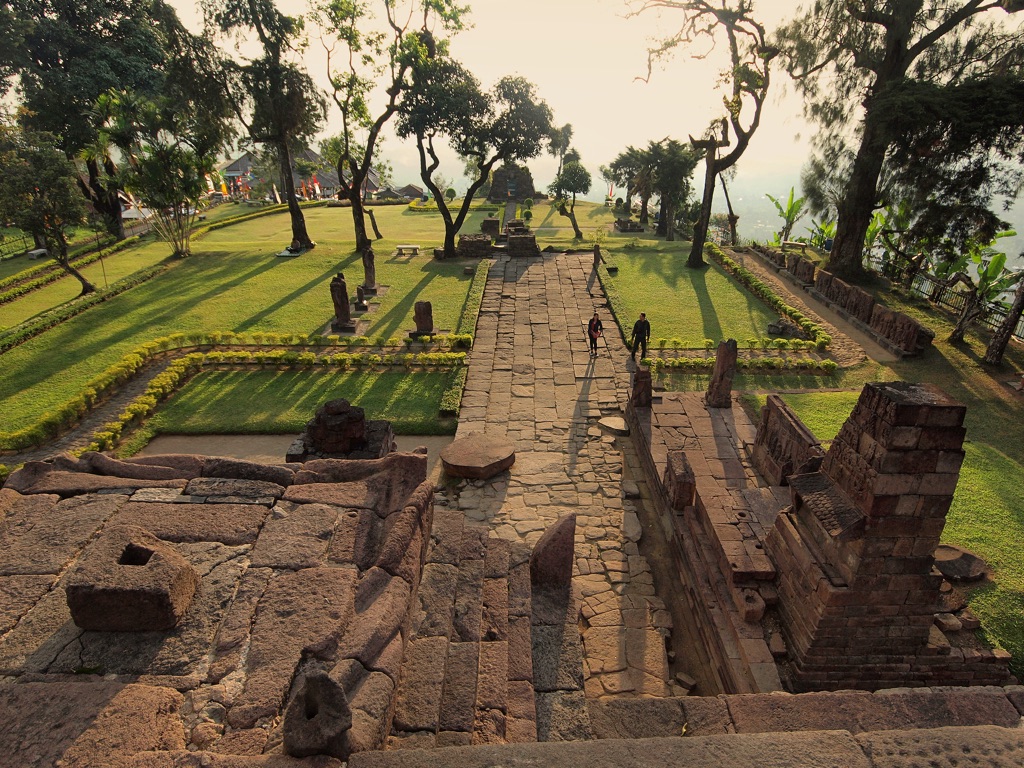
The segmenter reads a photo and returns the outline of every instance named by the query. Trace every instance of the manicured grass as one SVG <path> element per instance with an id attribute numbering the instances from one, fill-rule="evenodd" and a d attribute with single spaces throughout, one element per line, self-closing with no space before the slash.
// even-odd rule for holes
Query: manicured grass
<path id="1" fill-rule="evenodd" d="M 573 230 L 569 218 L 560 215 L 550 201 L 537 201 L 532 210 L 533 214 L 530 225 L 542 246 L 553 245 L 556 249 L 592 247 L 595 235 L 606 242 L 609 241 L 611 228 L 617 215 L 611 209 L 600 204 L 577 201 L 575 211 L 577 222 L 584 235 L 584 240 L 575 240 Z M 523 212 L 520 206 L 519 215 Z"/>
<path id="2" fill-rule="evenodd" d="M 351 295 L 363 276 L 360 256 L 354 252 L 350 209 L 321 207 L 304 211 L 308 227 L 319 247 L 295 259 L 274 256 L 290 239 L 290 223 L 286 213 L 271 215 L 214 231 L 195 242 L 193 257 L 175 261 L 165 273 L 38 336 L 2 355 L 3 375 L 0 379 L 0 426 L 11 432 L 36 422 L 40 416 L 78 394 L 90 380 L 143 343 L 175 332 L 210 331 L 318 334 L 333 316 L 328 283 L 336 271 L 345 270 Z M 441 329 L 455 329 L 473 277 L 463 274 L 464 260 L 437 261 L 429 254 L 443 240 L 440 215 L 406 213 L 403 206 L 376 208 L 378 223 L 387 238 L 375 244 L 378 283 L 390 286 L 369 315 L 368 335 L 402 335 L 414 328 L 413 309 L 416 300 L 432 300 L 435 326 Z M 424 249 L 420 257 L 397 259 L 391 256 L 396 243 L 418 242 Z M 465 231 L 477 231 L 482 213 L 472 217 Z"/>
<path id="3" fill-rule="evenodd" d="M 214 371 L 200 374 L 171 398 L 148 423 L 158 433 L 190 434 L 274 434 L 300 432 L 319 406 L 329 400 L 343 397 L 366 411 L 366 419 L 385 419 L 391 421 L 397 434 L 454 434 L 456 420 L 438 418 L 440 400 L 452 374 L 399 371 L 372 372 L 368 371 L 310 372 L 288 371 Z"/>
<path id="4" fill-rule="evenodd" d="M 777 314 L 739 285 L 715 264 L 696 270 L 685 267 L 689 244 L 685 242 L 666 243 L 638 248 L 621 248 L 616 240 L 606 244 L 610 263 L 619 268 L 618 275 L 611 279 L 626 307 L 627 317 L 619 319 L 627 336 L 640 312 L 646 312 L 652 328 L 652 348 L 658 349 L 658 339 L 680 339 L 685 348 L 703 348 L 705 338 L 715 342 L 734 337 L 741 347 L 746 347 L 746 339 L 767 336 L 767 325 L 777 319 Z"/>
<path id="5" fill-rule="evenodd" d="M 109 286 L 120 279 L 157 263 L 169 256 L 167 244 L 147 238 L 146 242 L 138 247 L 125 249 L 109 255 L 81 269 L 82 274 L 99 289 Z M 41 313 L 75 298 L 80 294 L 81 286 L 75 278 L 66 275 L 56 281 L 0 306 L 0 330 L 19 324 Z"/>
<path id="6" fill-rule="evenodd" d="M 1024 467 L 991 446 L 973 442 L 964 444 L 965 458 L 951 509 L 947 516 L 942 542 L 964 547 L 984 558 L 994 569 L 993 583 L 972 593 L 968 601 L 972 610 L 980 618 L 989 641 L 1013 653 L 1015 674 L 1024 674 L 1024 560 L 1020 552 L 1020 543 L 1024 538 L 1024 488 L 1020 481 L 1024 474 Z M 818 438 L 824 442 L 833 439 L 850 413 L 860 392 L 816 392 L 801 394 L 787 394 L 782 397 Z"/>

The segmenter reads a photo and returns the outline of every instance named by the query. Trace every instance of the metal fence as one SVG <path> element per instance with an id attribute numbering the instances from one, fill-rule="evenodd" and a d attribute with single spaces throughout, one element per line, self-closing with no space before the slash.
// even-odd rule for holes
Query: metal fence
<path id="1" fill-rule="evenodd" d="M 949 287 L 930 273 L 921 272 L 916 275 L 910 286 L 910 291 L 925 298 L 931 303 L 946 308 L 959 317 L 970 294 L 959 286 Z M 989 302 L 985 312 L 976 322 L 992 330 L 998 328 L 1007 317 L 1008 311 L 1005 305 Z M 877 271 L 894 282 L 905 284 L 906 271 L 878 261 L 872 261 L 871 266 Z M 1013 333 L 1014 338 L 1024 341 L 1024 318 L 1019 318 Z"/>

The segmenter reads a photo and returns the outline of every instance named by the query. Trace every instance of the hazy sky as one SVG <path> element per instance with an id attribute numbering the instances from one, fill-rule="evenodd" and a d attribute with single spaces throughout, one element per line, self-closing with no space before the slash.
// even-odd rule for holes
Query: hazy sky
<path id="1" fill-rule="evenodd" d="M 552 108 L 556 125 L 573 125 L 573 143 L 595 180 L 590 199 L 602 200 L 607 188 L 597 170 L 630 145 L 639 146 L 668 137 L 683 141 L 703 133 L 710 121 L 723 116 L 722 93 L 717 87 L 725 61 L 725 50 L 714 51 L 706 60 L 695 60 L 684 50 L 654 69 L 648 82 L 638 79 L 647 75 L 647 50 L 656 39 L 678 31 L 682 13 L 674 10 L 649 11 L 628 19 L 629 5 L 623 0 L 462 0 L 471 6 L 469 20 L 473 27 L 453 37 L 452 51 L 488 88 L 503 75 L 519 74 L 536 84 L 538 94 Z M 760 126 L 740 162 L 732 197 L 739 214 L 741 236 L 768 238 L 779 222 L 765 192 L 784 197 L 792 185 L 799 191 L 799 172 L 807 157 L 815 126 L 803 120 L 802 104 L 786 74 L 776 69 Z M 397 185 L 420 183 L 415 145 L 398 140 L 389 131 L 381 152 L 393 165 Z M 755 0 L 755 14 L 769 32 L 794 15 L 800 3 L 795 0 Z M 317 82 L 327 87 L 326 58 L 313 26 L 309 26 L 312 40 L 304 56 L 307 69 Z M 555 175 L 556 161 L 545 153 L 528 162 L 538 189 L 545 189 Z M 200 26 L 199 4 L 193 0 L 169 0 L 194 30 Z M 445 160 L 439 170 L 460 190 L 466 187 L 460 162 Z M 308 0 L 276 0 L 281 11 L 295 15 L 307 12 Z M 330 111 L 325 136 L 341 130 L 337 109 Z M 716 210 L 724 210 L 720 188 L 716 194 Z M 1014 239 L 1011 253 L 1018 252 L 1020 240 Z M 701 179 L 695 179 L 696 194 L 700 194 Z M 811 224 L 808 216 L 797 228 Z M 1019 210 L 1011 219 L 1024 219 Z"/>

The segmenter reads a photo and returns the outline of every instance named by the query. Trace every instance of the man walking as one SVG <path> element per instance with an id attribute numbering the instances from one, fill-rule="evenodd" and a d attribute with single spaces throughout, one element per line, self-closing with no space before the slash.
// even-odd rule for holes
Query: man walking
<path id="1" fill-rule="evenodd" d="M 588 335 L 590 346 L 590 357 L 596 357 L 598 353 L 597 349 L 597 341 L 603 334 L 603 325 L 596 311 L 588 323 Z"/>
<path id="2" fill-rule="evenodd" d="M 631 356 L 632 360 L 636 361 L 636 353 L 638 348 L 642 349 L 641 359 L 647 357 L 651 328 L 644 312 L 640 314 L 639 318 L 635 323 L 632 330 L 631 351 Z"/>

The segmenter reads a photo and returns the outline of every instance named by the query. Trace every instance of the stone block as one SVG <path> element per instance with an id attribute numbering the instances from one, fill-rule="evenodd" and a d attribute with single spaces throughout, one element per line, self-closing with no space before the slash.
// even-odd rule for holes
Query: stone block
<path id="1" fill-rule="evenodd" d="M 141 528 L 129 526 L 112 526 L 104 531 L 96 542 L 83 553 L 68 578 L 65 590 L 72 618 L 76 625 L 85 630 L 124 632 L 158 631 L 171 629 L 181 620 L 192 601 L 199 579 L 195 569 L 172 547 Z"/>
<path id="2" fill-rule="evenodd" d="M 662 480 L 671 508 L 680 511 L 687 507 L 693 505 L 696 491 L 696 483 L 692 469 L 683 450 L 669 450 Z"/>

